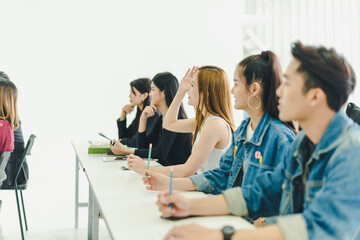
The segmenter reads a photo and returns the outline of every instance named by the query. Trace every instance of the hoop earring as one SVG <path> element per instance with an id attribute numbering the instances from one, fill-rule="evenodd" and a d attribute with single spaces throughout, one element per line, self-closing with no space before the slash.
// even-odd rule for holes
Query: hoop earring
<path id="1" fill-rule="evenodd" d="M 247 102 L 249 108 L 255 110 L 259 109 L 261 105 L 261 100 L 259 96 L 255 95 L 252 94 L 252 95 L 248 97 Z M 255 107 L 251 106 L 250 101 L 252 97 L 255 97 L 259 102 L 257 106 Z"/>

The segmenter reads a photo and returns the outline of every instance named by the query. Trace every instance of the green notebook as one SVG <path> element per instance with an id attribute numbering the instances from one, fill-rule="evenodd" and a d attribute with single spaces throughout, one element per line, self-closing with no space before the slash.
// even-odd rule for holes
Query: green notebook
<path id="1" fill-rule="evenodd" d="M 99 145 L 91 144 L 88 149 L 88 154 L 105 154 L 110 152 L 111 154 L 111 148 L 110 150 L 109 144 L 103 144 Z"/>

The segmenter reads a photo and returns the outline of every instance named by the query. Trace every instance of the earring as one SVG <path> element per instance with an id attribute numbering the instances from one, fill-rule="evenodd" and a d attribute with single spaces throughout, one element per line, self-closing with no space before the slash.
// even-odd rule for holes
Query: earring
<path id="1" fill-rule="evenodd" d="M 255 95 L 252 94 L 252 95 L 248 97 L 247 102 L 249 108 L 255 110 L 259 109 L 261 105 L 261 100 L 259 96 Z M 250 102 L 253 97 L 255 97 L 258 101 L 258 105 L 254 107 L 252 106 L 251 106 Z"/>
<path id="2" fill-rule="evenodd" d="M 310 104 L 310 106 L 313 106 L 311 107 L 315 106 L 315 101 L 311 101 Z"/>

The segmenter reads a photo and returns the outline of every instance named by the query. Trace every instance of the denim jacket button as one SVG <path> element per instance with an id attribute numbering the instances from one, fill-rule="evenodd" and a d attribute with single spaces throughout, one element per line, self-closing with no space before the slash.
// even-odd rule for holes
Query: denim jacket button
<path id="1" fill-rule="evenodd" d="M 229 174 L 231 177 L 232 173 L 232 172 L 230 172 Z"/>

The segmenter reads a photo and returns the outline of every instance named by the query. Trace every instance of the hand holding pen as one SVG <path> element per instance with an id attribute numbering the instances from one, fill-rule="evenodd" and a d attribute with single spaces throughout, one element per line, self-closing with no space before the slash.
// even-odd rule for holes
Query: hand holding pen
<path id="1" fill-rule="evenodd" d="M 182 194 L 175 193 L 170 196 L 169 191 L 170 190 L 166 190 L 162 192 L 158 195 L 157 207 L 158 205 L 159 210 L 165 218 L 173 216 L 176 217 L 185 217 L 190 215 L 191 203 L 191 199 L 189 199 L 181 195 Z M 169 204 L 171 204 L 171 208 L 169 208 Z"/>

